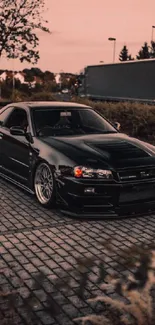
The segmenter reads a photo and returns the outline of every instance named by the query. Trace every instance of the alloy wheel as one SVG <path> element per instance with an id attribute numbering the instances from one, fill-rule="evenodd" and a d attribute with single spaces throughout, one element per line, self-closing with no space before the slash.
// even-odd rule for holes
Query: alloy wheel
<path id="1" fill-rule="evenodd" d="M 53 181 L 53 177 L 51 169 L 49 165 L 45 163 L 41 163 L 38 167 L 36 171 L 34 183 L 35 191 L 37 198 L 41 204 L 45 205 L 48 204 L 51 199 L 53 192 L 54 185 Z"/>

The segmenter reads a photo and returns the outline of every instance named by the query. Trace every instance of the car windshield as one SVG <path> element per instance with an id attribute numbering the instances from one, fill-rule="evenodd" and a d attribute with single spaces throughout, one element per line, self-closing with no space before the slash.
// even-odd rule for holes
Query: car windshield
<path id="1" fill-rule="evenodd" d="M 107 121 L 94 111 L 90 109 L 79 109 L 74 108 L 70 109 L 59 108 L 53 109 L 55 108 L 48 108 L 34 108 L 32 112 L 33 116 L 33 120 L 36 134 L 38 136 L 67 136 L 71 135 L 94 134 L 98 134 L 117 133 L 116 129 L 110 125 Z"/>

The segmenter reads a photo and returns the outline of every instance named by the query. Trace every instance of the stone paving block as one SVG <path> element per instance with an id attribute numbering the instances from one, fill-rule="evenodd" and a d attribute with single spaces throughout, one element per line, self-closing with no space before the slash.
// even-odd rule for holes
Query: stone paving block
<path id="1" fill-rule="evenodd" d="M 31 259 L 29 262 L 30 263 L 28 263 L 24 265 L 24 269 L 26 270 L 31 274 L 35 272 L 37 272 L 37 268 L 31 263 Z"/>
<path id="2" fill-rule="evenodd" d="M 53 318 L 48 315 L 43 311 L 38 311 L 37 315 L 39 319 L 40 318 L 42 322 L 42 324 L 47 325 L 53 325 L 55 321 Z"/>
<path id="3" fill-rule="evenodd" d="M 50 269 L 53 270 L 57 268 L 58 266 L 58 264 L 53 261 L 52 258 L 48 260 L 46 260 L 44 261 L 45 265 Z"/>
<path id="4" fill-rule="evenodd" d="M 35 264 L 33 265 L 37 268 L 39 268 L 39 267 L 44 265 L 44 262 L 40 259 L 38 257 L 34 257 L 34 254 L 32 254 L 33 259 L 32 257 L 30 260 L 32 264 Z"/>
<path id="5" fill-rule="evenodd" d="M 59 324 L 66 325 L 64 324 L 73 325 L 73 321 L 66 316 L 59 315 L 61 316 L 57 317 L 56 316 L 57 323 L 55 324 Z"/>
<path id="6" fill-rule="evenodd" d="M 23 325 L 30 324 L 28 311 L 23 308 L 22 304 L 27 306 L 27 298 L 36 299 L 34 308 L 31 308 L 32 318 L 32 325 L 68 325 L 73 324 L 73 318 L 79 317 L 94 312 L 94 307 L 89 305 L 86 300 L 91 297 L 101 293 L 97 281 L 99 274 L 99 270 L 98 265 L 86 267 L 88 275 L 89 275 L 83 298 L 78 297 L 80 275 L 76 272 L 77 262 L 79 258 L 85 260 L 93 257 L 103 261 L 106 274 L 120 274 L 129 275 L 130 269 L 126 270 L 123 266 L 125 260 L 122 256 L 125 249 L 133 245 L 154 242 L 155 224 L 155 215 L 136 218 L 130 218 L 119 220 L 110 220 L 82 221 L 65 217 L 56 210 L 52 211 L 41 208 L 37 203 L 34 198 L 13 186 L 0 179 L 0 190 L 1 194 L 0 209 L 0 269 L 4 271 L 0 276 L 0 285 L 3 290 L 14 290 L 18 292 L 17 325 Z M 52 298 L 51 302 L 58 304 L 59 310 L 58 315 L 51 316 L 46 312 L 49 307 L 49 300 L 47 300 Z M 109 251 L 103 247 L 102 242 L 108 242 L 111 238 L 113 251 Z M 0 310 L 7 315 L 8 306 L 0 300 Z M 100 313 L 102 305 L 98 305 L 97 309 Z M 116 297 L 115 293 L 112 291 L 108 294 Z M 71 285 L 62 287 L 62 283 Z M 116 266 L 116 262 L 119 258 L 119 265 Z"/>

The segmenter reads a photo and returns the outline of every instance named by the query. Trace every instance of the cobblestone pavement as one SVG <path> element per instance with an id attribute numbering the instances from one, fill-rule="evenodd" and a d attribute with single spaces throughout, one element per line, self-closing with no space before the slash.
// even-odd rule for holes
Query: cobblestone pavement
<path id="1" fill-rule="evenodd" d="M 37 204 L 34 198 L 2 180 L 0 180 L 0 245 L 0 291 L 7 292 L 12 291 L 15 308 L 12 316 L 12 320 L 9 324 L 9 315 L 8 310 L 12 311 L 12 300 L 4 297 L 0 297 L 0 325 L 5 316 L 7 325 L 21 324 L 52 325 L 61 324 L 68 325 L 73 324 L 73 318 L 82 316 L 92 312 L 94 307 L 91 307 L 86 301 L 86 299 L 100 293 L 99 285 L 96 281 L 98 274 L 98 270 L 96 266 L 91 269 L 88 282 L 84 294 L 84 300 L 77 297 L 77 289 L 79 288 L 78 275 L 73 271 L 76 267 L 76 258 L 88 258 L 92 256 L 99 258 L 104 255 L 105 270 L 107 274 L 111 274 L 115 268 L 115 264 L 116 258 L 120 255 L 124 248 L 136 244 L 145 242 L 150 243 L 154 242 L 155 224 L 155 215 L 117 220 L 81 221 L 65 217 L 57 211 L 49 211 L 42 208 Z M 56 290 L 54 283 L 59 279 L 63 282 L 67 281 L 70 273 L 71 290 L 58 286 Z M 108 253 L 102 246 L 101 242 L 109 240 L 111 237 L 115 253 Z M 60 307 L 57 313 L 57 303 Z M 44 275 L 38 275 L 41 271 Z M 15 292 L 19 293 L 18 297 Z M 125 272 L 120 270 L 117 272 Z M 72 274 L 70 269 L 73 269 Z"/>

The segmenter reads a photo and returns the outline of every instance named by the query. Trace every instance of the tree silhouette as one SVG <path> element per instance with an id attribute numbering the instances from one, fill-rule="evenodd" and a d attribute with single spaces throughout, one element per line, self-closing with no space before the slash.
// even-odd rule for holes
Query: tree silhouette
<path id="1" fill-rule="evenodd" d="M 38 49 L 39 43 L 39 39 L 37 33 L 39 31 L 49 33 L 49 30 L 46 26 L 47 21 L 44 21 L 42 15 L 45 5 L 45 0 L 0 0 L 0 58 L 4 53 L 7 58 L 18 58 L 21 62 L 26 61 L 30 63 L 36 63 L 39 58 L 39 53 Z"/>
<path id="2" fill-rule="evenodd" d="M 128 60 L 130 61 L 133 61 L 134 59 L 131 54 L 128 56 Z"/>
<path id="3" fill-rule="evenodd" d="M 151 58 L 151 54 L 148 43 L 146 41 L 138 53 L 138 55 L 136 56 L 138 60 L 143 59 L 147 59 Z"/>
<path id="4" fill-rule="evenodd" d="M 123 62 L 123 61 L 134 60 L 131 55 L 131 53 L 129 56 L 128 51 L 128 49 L 126 45 L 124 45 L 121 51 L 119 56 L 119 60 Z"/>
<path id="5" fill-rule="evenodd" d="M 119 60 L 122 61 L 127 61 L 128 59 L 128 50 L 126 45 L 125 44 L 121 51 L 119 56 Z"/>
<path id="6" fill-rule="evenodd" d="M 153 40 L 151 43 L 151 58 L 155 58 L 155 42 Z"/>

